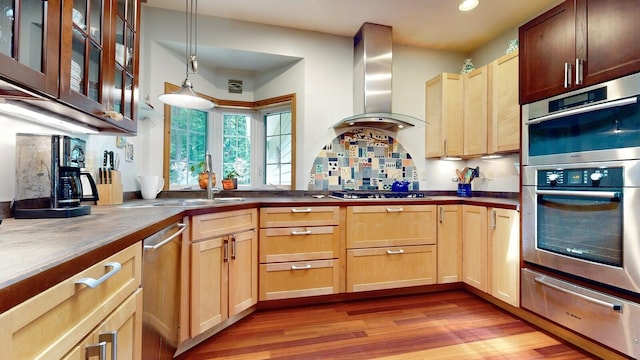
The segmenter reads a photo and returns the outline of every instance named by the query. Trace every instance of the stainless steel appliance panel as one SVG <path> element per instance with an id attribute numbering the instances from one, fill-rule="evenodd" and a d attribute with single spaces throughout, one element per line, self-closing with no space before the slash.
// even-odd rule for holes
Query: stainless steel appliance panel
<path id="1" fill-rule="evenodd" d="M 529 269 L 521 269 L 521 276 L 522 291 L 521 296 L 521 306 L 545 317 L 572 330 L 576 331 L 596 341 L 635 358 L 640 358 L 640 305 L 625 300 L 569 283 Z"/>
<path id="2" fill-rule="evenodd" d="M 522 165 L 537 165 L 617 160 L 640 159 L 640 72 L 628 76 L 536 102 L 524 105 L 522 109 Z"/>
<path id="3" fill-rule="evenodd" d="M 623 221 L 621 225 L 622 237 L 619 251 L 622 255 L 622 260 L 620 266 L 591 261 L 569 253 L 565 254 L 543 249 L 539 243 L 538 225 L 539 219 L 538 209 L 539 196 L 538 171 L 546 171 L 550 166 L 532 166 L 524 167 L 522 193 L 522 231 L 523 257 L 524 261 L 542 266 L 586 279 L 640 294 L 640 235 L 640 172 L 640 160 L 629 161 L 597 163 L 601 168 L 614 167 L 623 167 L 624 183 L 619 204 L 622 208 Z M 582 222 L 576 221 L 572 223 L 572 219 L 579 219 L 580 212 L 564 219 L 564 233 L 567 239 L 577 244 L 585 239 L 578 235 L 584 231 L 590 231 L 584 227 L 592 226 L 592 232 L 597 233 L 602 231 L 597 222 Z M 607 217 L 607 209 L 587 213 L 591 209 L 584 209 L 584 217 Z M 583 168 L 584 164 L 563 165 L 563 169 Z M 611 216 L 618 216 L 619 211 L 609 209 Z"/>
<path id="4" fill-rule="evenodd" d="M 179 338 L 181 271 L 181 254 L 182 234 L 187 228 L 186 223 L 177 223 L 169 226 L 144 240 L 142 289 L 143 287 L 143 323 L 142 358 L 158 360 L 173 358 L 179 345 Z"/>

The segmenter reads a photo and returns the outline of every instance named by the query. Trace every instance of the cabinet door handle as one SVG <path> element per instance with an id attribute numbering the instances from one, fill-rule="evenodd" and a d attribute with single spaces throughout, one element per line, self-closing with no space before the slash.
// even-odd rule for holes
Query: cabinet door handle
<path id="1" fill-rule="evenodd" d="M 386 211 L 390 213 L 403 212 L 403 208 L 399 207 L 401 208 L 386 208 Z"/>
<path id="2" fill-rule="evenodd" d="M 447 156 L 448 152 L 447 145 L 447 139 L 445 139 L 444 142 L 444 156 Z"/>
<path id="3" fill-rule="evenodd" d="M 90 288 L 95 288 L 111 277 L 113 276 L 121 270 L 121 264 L 117 262 L 109 262 L 104 265 L 108 268 L 112 269 L 98 279 L 90 278 L 82 278 L 76 281 L 76 284 L 80 284 L 88 286 Z"/>
<path id="4" fill-rule="evenodd" d="M 442 225 L 444 222 L 444 215 L 443 208 L 441 205 L 439 208 L 439 221 Z"/>
<path id="5" fill-rule="evenodd" d="M 228 257 L 229 249 L 229 243 L 228 239 L 225 239 L 223 242 L 223 262 L 228 262 L 229 260 L 229 255 Z"/>
<path id="6" fill-rule="evenodd" d="M 580 59 L 576 58 L 576 62 L 575 67 L 576 67 L 575 72 L 575 84 L 578 85 L 582 85 L 583 83 L 583 65 L 584 61 Z"/>
<path id="7" fill-rule="evenodd" d="M 101 360 L 106 360 L 106 342 L 99 342 L 101 343 L 91 345 L 87 345 L 85 349 L 85 359 L 88 360 L 92 357 L 97 356 Z"/>
<path id="8" fill-rule="evenodd" d="M 300 209 L 292 208 L 291 211 L 293 213 L 309 213 L 311 212 L 311 208 Z"/>
<path id="9" fill-rule="evenodd" d="M 236 240 L 235 236 L 232 236 L 231 241 L 231 259 L 234 260 L 236 259 Z"/>
<path id="10" fill-rule="evenodd" d="M 571 70 L 572 65 L 569 63 L 565 63 L 564 76 L 564 88 L 569 88 L 572 84 L 572 68 Z"/>
<path id="11" fill-rule="evenodd" d="M 496 229 L 496 211 L 497 210 L 493 209 L 491 215 L 491 227 L 492 229 Z"/>
<path id="12" fill-rule="evenodd" d="M 300 235 L 307 235 L 312 234 L 312 232 L 311 230 L 307 230 L 305 231 L 291 231 L 291 235 L 297 236 Z"/>
<path id="13" fill-rule="evenodd" d="M 311 269 L 312 266 L 309 264 L 307 264 L 303 266 L 299 266 L 293 265 L 291 266 L 291 270 L 300 270 Z"/>
<path id="14" fill-rule="evenodd" d="M 99 341 L 102 343 L 111 343 L 111 360 L 117 360 L 117 331 L 110 331 L 112 332 L 103 333 L 99 335 Z"/>
<path id="15" fill-rule="evenodd" d="M 386 253 L 390 255 L 403 254 L 404 252 L 404 250 L 403 249 L 400 249 L 396 250 L 386 250 Z"/>

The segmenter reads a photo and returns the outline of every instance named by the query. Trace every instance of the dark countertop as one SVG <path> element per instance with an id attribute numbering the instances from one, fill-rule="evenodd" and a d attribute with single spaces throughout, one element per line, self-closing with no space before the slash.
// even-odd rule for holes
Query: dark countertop
<path id="1" fill-rule="evenodd" d="M 514 199 L 483 197 L 462 198 L 454 196 L 436 196 L 424 199 L 344 200 L 329 198 L 318 199 L 310 196 L 288 197 L 265 197 L 249 198 L 236 202 L 223 202 L 212 205 L 188 208 L 178 207 L 150 206 L 136 207 L 169 199 L 127 201 L 123 206 L 92 206 L 91 215 L 61 219 L 4 219 L 0 227 L 0 313 L 49 288 L 88 267 L 143 239 L 186 216 L 214 212 L 248 208 L 282 206 L 330 206 L 409 204 L 466 204 L 518 209 L 518 201 Z"/>

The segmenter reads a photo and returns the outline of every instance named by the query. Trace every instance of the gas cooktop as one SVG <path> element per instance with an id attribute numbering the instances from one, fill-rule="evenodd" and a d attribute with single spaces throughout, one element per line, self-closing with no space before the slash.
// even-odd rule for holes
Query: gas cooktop
<path id="1" fill-rule="evenodd" d="M 424 193 L 416 192 L 403 192 L 381 191 L 368 191 L 335 191 L 331 193 L 330 197 L 338 199 L 346 200 L 355 199 L 370 200 L 393 199 L 412 199 L 417 198 L 424 199 L 426 198 Z"/>

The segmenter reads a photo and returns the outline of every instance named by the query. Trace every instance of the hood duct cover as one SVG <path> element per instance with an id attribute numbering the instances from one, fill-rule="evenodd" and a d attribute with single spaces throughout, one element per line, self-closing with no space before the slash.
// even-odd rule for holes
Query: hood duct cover
<path id="1" fill-rule="evenodd" d="M 368 127 L 392 131 L 410 128 L 426 122 L 412 116 L 392 113 L 392 27 L 370 23 L 364 23 L 354 38 L 354 81 L 353 94 L 355 115 L 344 119 L 334 125 L 333 128 Z"/>

